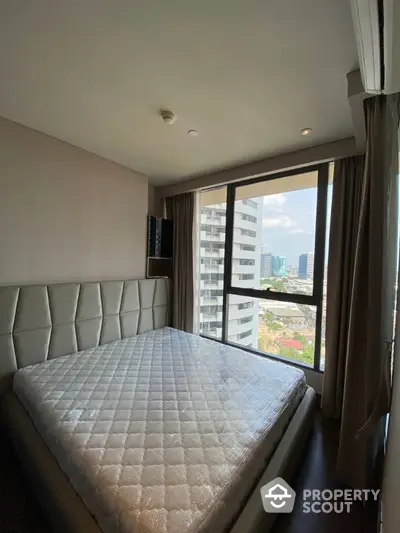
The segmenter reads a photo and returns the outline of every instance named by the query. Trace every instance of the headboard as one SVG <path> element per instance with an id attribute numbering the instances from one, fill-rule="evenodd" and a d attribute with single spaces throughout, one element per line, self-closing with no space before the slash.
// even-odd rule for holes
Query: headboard
<path id="1" fill-rule="evenodd" d="M 167 279 L 141 279 L 136 280 L 73 283 L 27 286 L 0 287 L 0 390 L 5 387 L 12 375 L 17 369 L 55 357 L 69 354 L 168 325 L 169 291 Z"/>

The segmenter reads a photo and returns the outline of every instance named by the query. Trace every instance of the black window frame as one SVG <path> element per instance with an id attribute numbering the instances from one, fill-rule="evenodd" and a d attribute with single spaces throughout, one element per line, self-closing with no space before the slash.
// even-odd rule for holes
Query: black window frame
<path id="1" fill-rule="evenodd" d="M 330 161 L 309 166 L 258 177 L 238 182 L 227 184 L 226 203 L 226 221 L 223 290 L 222 321 L 222 339 L 213 339 L 228 345 L 232 345 L 253 353 L 303 368 L 311 369 L 319 373 L 324 372 L 320 369 L 322 330 L 323 294 L 326 235 L 327 205 L 327 197 Z M 232 272 L 235 198 L 237 189 L 244 186 L 298 175 L 317 171 L 317 198 L 315 228 L 313 291 L 311 295 L 280 292 L 272 290 L 236 287 L 232 285 Z M 228 341 L 228 301 L 229 295 L 237 295 L 260 299 L 280 301 L 315 306 L 316 312 L 315 348 L 313 366 L 297 361 L 285 358 L 276 354 L 255 349 Z M 206 335 L 201 335 L 208 338 L 213 338 Z"/>

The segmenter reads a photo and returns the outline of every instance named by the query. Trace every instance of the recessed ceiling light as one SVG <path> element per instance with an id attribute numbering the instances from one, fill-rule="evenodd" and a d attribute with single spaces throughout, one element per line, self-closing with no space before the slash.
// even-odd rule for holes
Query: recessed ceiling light
<path id="1" fill-rule="evenodd" d="M 175 123 L 177 119 L 177 118 L 176 114 L 171 111 L 167 110 L 161 110 L 160 113 L 161 118 L 164 123 L 170 125 Z"/>
<path id="2" fill-rule="evenodd" d="M 193 129 L 192 129 L 188 131 L 188 135 L 192 137 L 196 137 L 198 135 L 198 131 Z"/>
<path id="3" fill-rule="evenodd" d="M 311 128 L 305 128 L 301 130 L 301 135 L 305 136 L 311 134 L 312 130 Z"/>

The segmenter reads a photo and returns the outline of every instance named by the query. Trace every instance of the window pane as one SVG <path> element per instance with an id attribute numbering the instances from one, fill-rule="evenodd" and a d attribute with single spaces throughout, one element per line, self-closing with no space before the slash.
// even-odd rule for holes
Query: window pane
<path id="1" fill-rule="evenodd" d="M 224 262 L 225 244 L 226 206 L 226 186 L 218 189 L 200 192 L 200 223 L 198 256 L 199 268 L 199 333 L 218 339 L 222 339 L 222 319 Z"/>
<path id="2" fill-rule="evenodd" d="M 313 279 L 318 171 L 306 173 L 237 187 L 234 211 L 234 221 L 232 277 L 232 286 L 247 288 L 265 289 L 270 288 L 276 291 L 295 294 L 313 294 Z"/>
<path id="3" fill-rule="evenodd" d="M 237 302 L 241 297 L 234 295 L 229 295 L 228 302 L 228 341 L 289 359 L 298 361 L 306 365 L 313 366 L 314 361 L 316 318 L 316 307 L 288 302 L 282 302 L 252 298 L 245 298 L 246 302 L 250 307 L 245 310 L 241 310 Z M 248 318 L 244 322 L 243 318 Z"/>

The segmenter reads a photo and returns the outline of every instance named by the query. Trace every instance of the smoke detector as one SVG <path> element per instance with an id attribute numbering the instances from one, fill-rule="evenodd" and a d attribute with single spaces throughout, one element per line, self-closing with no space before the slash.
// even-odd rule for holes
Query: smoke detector
<path id="1" fill-rule="evenodd" d="M 171 125 L 172 124 L 176 122 L 177 118 L 176 114 L 175 114 L 171 111 L 166 110 L 162 110 L 160 113 L 161 118 L 165 124 Z"/>

